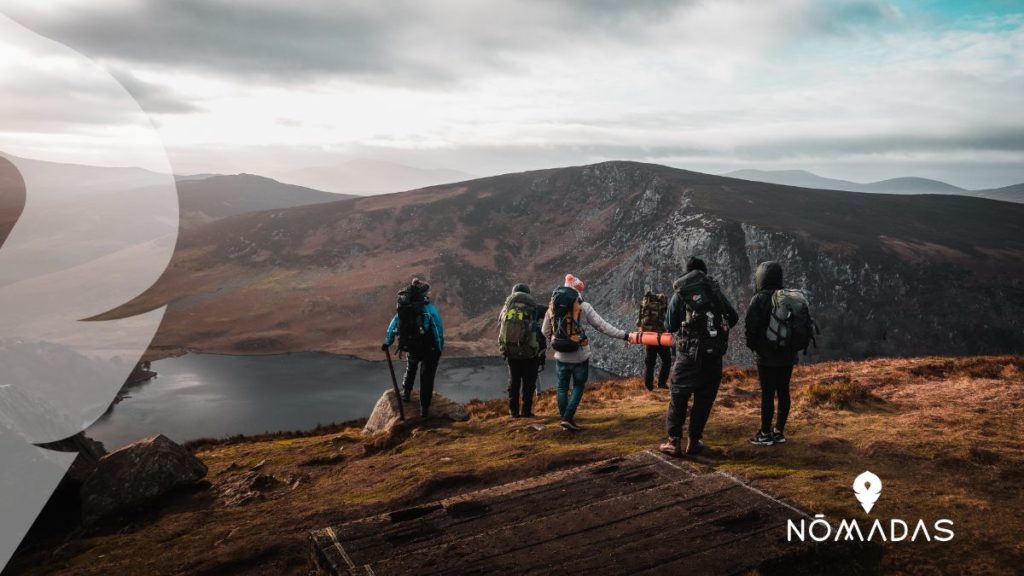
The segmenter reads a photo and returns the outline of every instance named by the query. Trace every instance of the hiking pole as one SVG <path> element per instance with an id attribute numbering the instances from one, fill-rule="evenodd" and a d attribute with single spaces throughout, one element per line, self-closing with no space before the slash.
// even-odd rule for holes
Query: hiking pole
<path id="1" fill-rule="evenodd" d="M 394 370 L 389 348 L 384 348 L 385 352 L 394 390 L 398 401 L 399 411 L 401 420 L 405 421 L 404 404 L 397 382 Z"/>

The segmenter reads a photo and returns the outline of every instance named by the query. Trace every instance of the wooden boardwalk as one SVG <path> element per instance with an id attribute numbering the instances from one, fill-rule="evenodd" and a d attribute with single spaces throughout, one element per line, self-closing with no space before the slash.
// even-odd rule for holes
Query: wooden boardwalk
<path id="1" fill-rule="evenodd" d="M 848 569 L 851 563 L 840 561 L 851 552 L 829 542 L 828 558 L 810 543 L 786 542 L 786 520 L 804 518 L 806 514 L 722 473 L 696 474 L 684 464 L 652 452 L 640 453 L 529 479 L 315 531 L 311 535 L 312 555 L 321 574 L 370 576 L 464 574 L 542 575 L 693 574 L 740 574 L 752 572 L 812 573 L 838 561 Z"/>

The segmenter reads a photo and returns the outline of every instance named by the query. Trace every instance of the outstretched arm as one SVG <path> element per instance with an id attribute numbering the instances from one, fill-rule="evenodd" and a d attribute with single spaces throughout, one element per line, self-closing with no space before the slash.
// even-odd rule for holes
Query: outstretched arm
<path id="1" fill-rule="evenodd" d="M 582 315 L 585 319 L 587 323 L 594 327 L 599 331 L 610 337 L 618 339 L 626 339 L 627 332 L 614 326 L 602 318 L 590 304 L 585 302 L 582 306 Z"/>

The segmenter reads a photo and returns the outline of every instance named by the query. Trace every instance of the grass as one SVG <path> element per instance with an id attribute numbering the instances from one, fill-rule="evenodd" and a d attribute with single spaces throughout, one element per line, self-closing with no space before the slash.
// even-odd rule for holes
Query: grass
<path id="1" fill-rule="evenodd" d="M 363 438 L 356 423 L 321 428 L 313 432 L 191 443 L 197 455 L 208 464 L 212 489 L 181 496 L 148 516 L 89 531 L 80 530 L 20 552 L 10 573 L 38 575 L 199 574 L 309 574 L 306 537 L 308 530 L 655 446 L 663 437 L 666 391 L 646 392 L 636 378 L 589 386 L 577 419 L 587 429 L 579 434 L 564 433 L 557 425 L 553 395 L 548 391 L 538 399 L 534 412 L 544 416 L 531 421 L 507 419 L 503 401 L 471 402 L 469 423 L 430 421 L 385 438 Z M 709 452 L 696 465 L 731 473 L 812 513 L 823 513 L 832 518 L 867 518 L 853 499 L 850 484 L 861 471 L 870 470 L 882 478 L 886 487 L 870 518 L 953 519 L 957 536 L 953 543 L 888 546 L 883 563 L 887 574 L 1016 574 L 1024 554 L 1024 481 L 1024 445 L 1019 441 L 1024 414 L 1024 357 L 929 358 L 830 363 L 798 367 L 794 374 L 793 405 L 785 446 L 757 447 L 746 441 L 758 426 L 759 390 L 755 372 L 728 368 L 705 437 Z M 258 501 L 241 507 L 225 507 L 218 499 L 218 486 L 265 459 L 261 472 L 285 480 Z"/>

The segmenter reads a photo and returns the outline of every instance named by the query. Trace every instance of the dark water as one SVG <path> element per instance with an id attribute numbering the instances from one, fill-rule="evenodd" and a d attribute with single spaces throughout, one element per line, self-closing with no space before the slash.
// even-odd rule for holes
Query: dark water
<path id="1" fill-rule="evenodd" d="M 157 361 L 152 364 L 159 377 L 124 390 L 126 397 L 88 430 L 87 435 L 103 442 L 109 450 L 152 434 L 161 433 L 178 442 L 199 438 L 304 429 L 368 416 L 380 395 L 392 386 L 386 363 L 318 353 L 266 356 L 238 356 L 193 354 Z M 460 402 L 505 396 L 507 372 L 504 362 L 497 358 L 442 359 L 434 390 Z M 540 375 L 540 387 L 546 390 L 554 387 L 554 362 L 549 360 L 547 370 Z M 607 378 L 610 374 L 591 367 L 591 381 Z M 405 363 L 396 361 L 395 370 L 400 384 Z"/>

